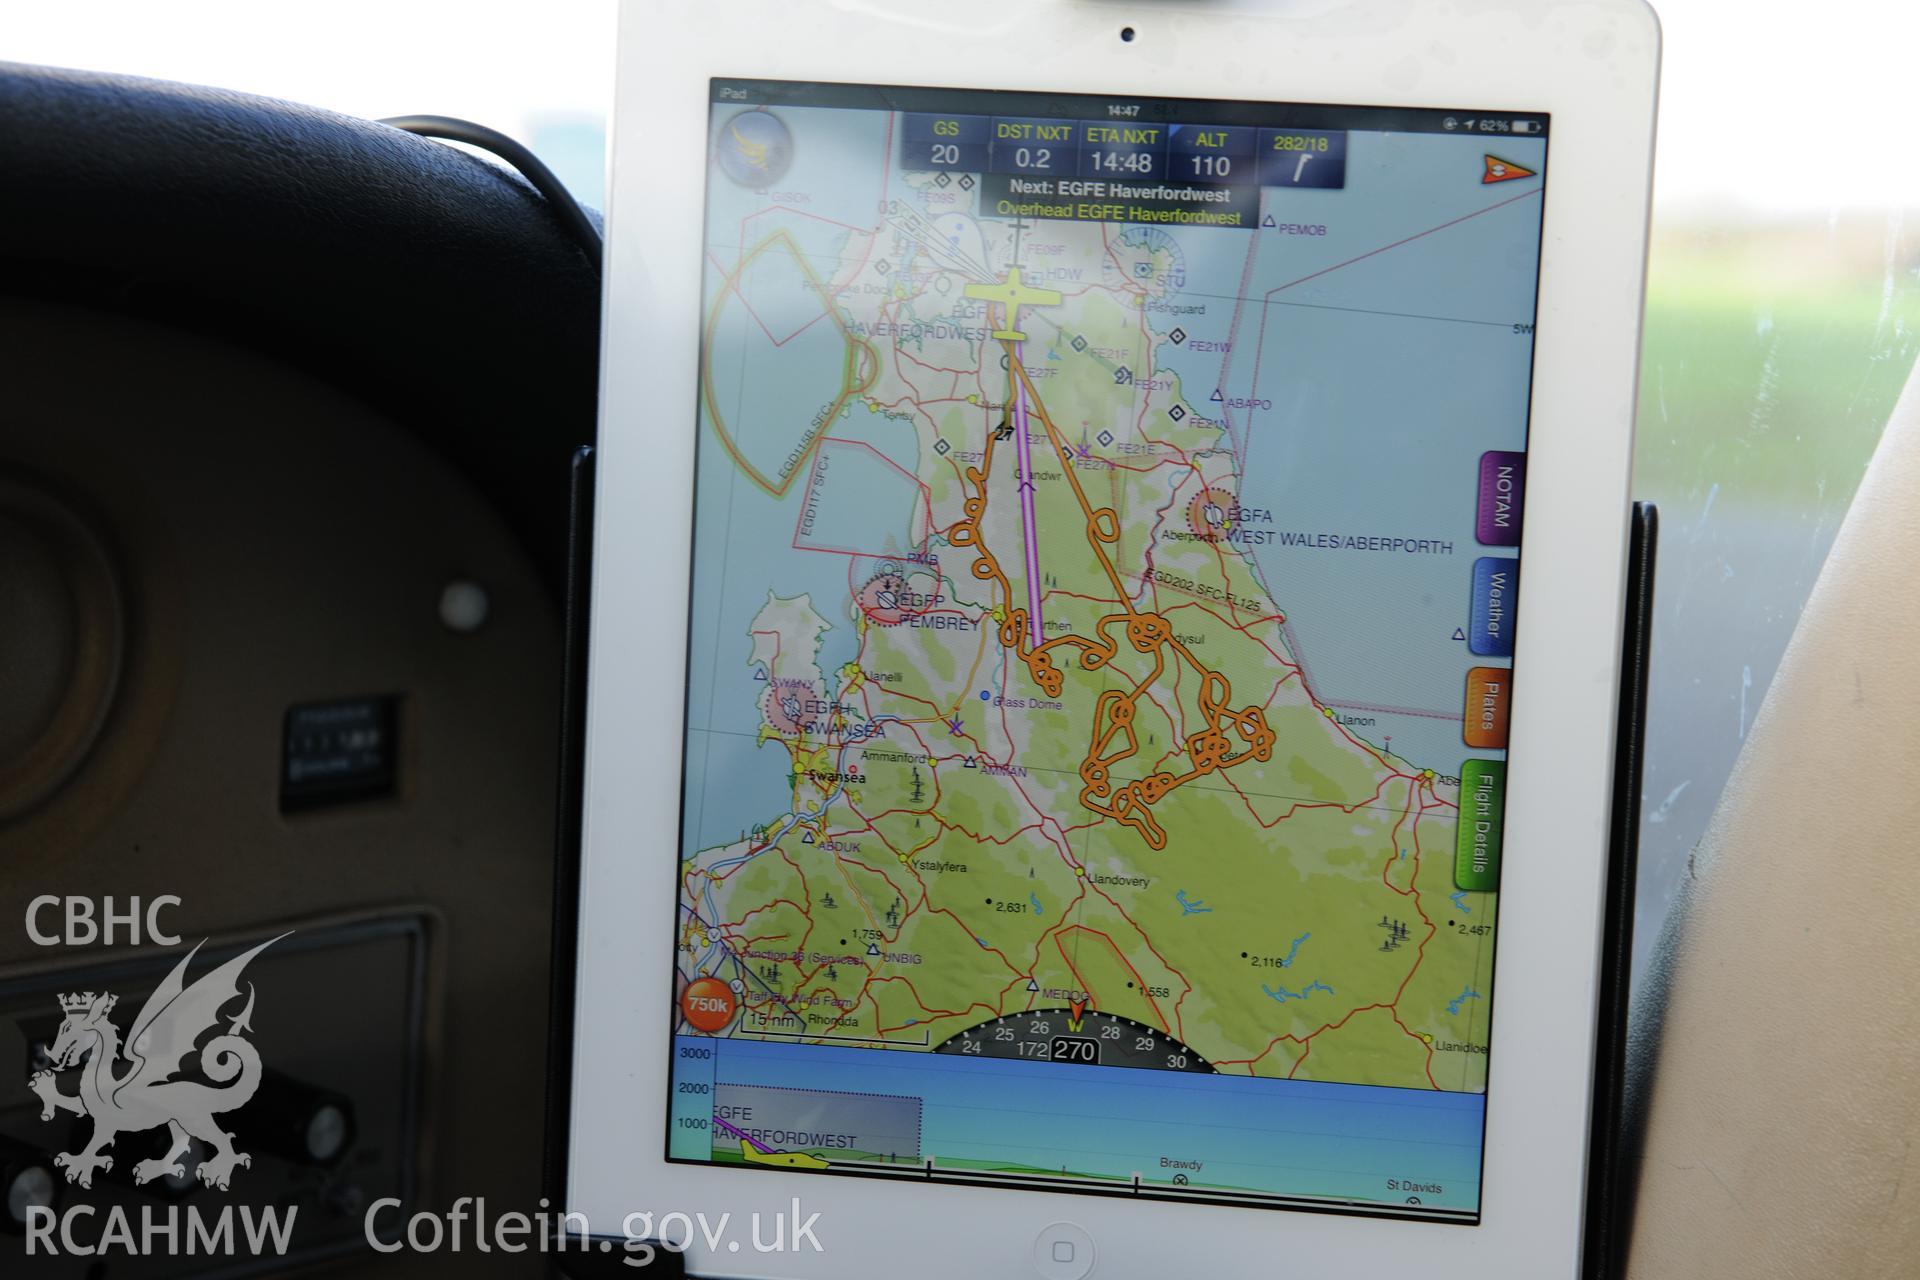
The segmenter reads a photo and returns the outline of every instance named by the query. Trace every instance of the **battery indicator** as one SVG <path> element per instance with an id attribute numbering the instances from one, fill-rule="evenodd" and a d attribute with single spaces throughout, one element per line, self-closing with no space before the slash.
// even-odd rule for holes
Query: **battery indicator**
<path id="1" fill-rule="evenodd" d="M 1536 134 L 1541 132 L 1543 127 L 1542 122 L 1535 120 L 1521 120 L 1517 119 L 1512 121 L 1510 126 L 1512 134 Z"/>

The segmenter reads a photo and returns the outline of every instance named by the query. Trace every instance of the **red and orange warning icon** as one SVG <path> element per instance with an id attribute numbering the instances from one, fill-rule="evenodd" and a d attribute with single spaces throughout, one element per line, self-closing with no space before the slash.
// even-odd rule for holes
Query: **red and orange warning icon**
<path id="1" fill-rule="evenodd" d="M 1484 185 L 1537 176 L 1536 171 L 1492 155 L 1484 155 L 1484 172 L 1481 181 Z"/>

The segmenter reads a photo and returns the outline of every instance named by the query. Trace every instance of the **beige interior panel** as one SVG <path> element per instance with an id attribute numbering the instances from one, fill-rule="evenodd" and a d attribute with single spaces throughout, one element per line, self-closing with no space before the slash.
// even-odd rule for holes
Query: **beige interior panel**
<path id="1" fill-rule="evenodd" d="M 1920 1269 L 1920 903 L 1920 570 L 1920 378 L 1910 383 L 1841 531 L 1689 874 L 1649 1111 L 1629 1270 L 1634 1277 L 1913 1277 Z"/>

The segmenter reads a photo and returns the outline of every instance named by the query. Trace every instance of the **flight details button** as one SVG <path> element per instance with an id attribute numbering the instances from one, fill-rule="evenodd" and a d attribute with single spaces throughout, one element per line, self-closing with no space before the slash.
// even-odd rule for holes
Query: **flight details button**
<path id="1" fill-rule="evenodd" d="M 1455 878 L 1457 889 L 1475 892 L 1490 892 L 1498 888 L 1505 794 L 1505 763 L 1498 760 L 1470 759 L 1464 762 L 1460 776 Z"/>
<path id="2" fill-rule="evenodd" d="M 1517 587 L 1517 559 L 1501 557 L 1480 557 L 1474 562 L 1468 640 L 1470 652 L 1483 656 L 1512 657 L 1514 650 L 1513 634 L 1515 594 Z"/>

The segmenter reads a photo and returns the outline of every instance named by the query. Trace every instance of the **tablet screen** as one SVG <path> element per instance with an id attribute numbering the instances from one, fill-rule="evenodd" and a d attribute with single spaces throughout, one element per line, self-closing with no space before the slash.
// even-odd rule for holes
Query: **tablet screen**
<path id="1" fill-rule="evenodd" d="M 725 81 L 712 84 L 701 337 L 685 782 L 676 877 L 677 955 L 675 990 L 668 1158 L 676 1161 L 1477 1221 L 1518 566 L 1547 135 L 1543 115 Z"/>

